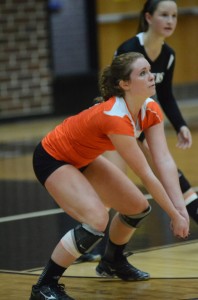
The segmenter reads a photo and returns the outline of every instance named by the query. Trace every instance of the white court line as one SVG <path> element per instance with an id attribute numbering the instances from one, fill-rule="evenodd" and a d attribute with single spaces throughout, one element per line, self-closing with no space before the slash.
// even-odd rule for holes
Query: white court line
<path id="1" fill-rule="evenodd" d="M 3 217 L 0 218 L 0 223 L 2 223 L 14 221 L 25 219 L 27 219 L 44 216 L 52 215 L 61 213 L 65 213 L 64 212 L 61 208 L 55 208 L 57 209 L 53 209 L 40 211 L 28 213 L 15 215 Z M 150 194 L 145 194 L 145 196 L 148 200 L 152 198 Z M 198 192 L 198 187 L 195 187 L 193 188 L 195 192 Z"/>
<path id="2" fill-rule="evenodd" d="M 61 213 L 65 212 L 60 208 L 56 208 L 58 209 L 53 209 L 40 211 L 28 213 L 15 215 L 5 217 L 1 217 L 0 219 L 0 223 L 8 222 L 13 221 L 25 219 L 35 218 L 36 217 L 52 215 Z"/>

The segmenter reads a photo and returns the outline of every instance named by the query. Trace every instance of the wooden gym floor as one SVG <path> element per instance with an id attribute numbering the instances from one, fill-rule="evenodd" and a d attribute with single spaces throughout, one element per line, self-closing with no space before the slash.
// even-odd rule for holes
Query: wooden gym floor
<path id="1" fill-rule="evenodd" d="M 34 147 L 41 137 L 58 123 L 62 118 L 56 119 L 47 119 L 13 123 L 0 125 L 0 222 L 0 300 L 25 300 L 29 299 L 31 287 L 37 280 L 54 247 L 62 235 L 77 223 L 62 212 L 36 180 L 32 170 L 31 160 Z M 183 241 L 174 238 L 169 229 L 169 222 L 167 217 L 163 212 L 148 195 L 153 209 L 152 214 L 137 232 L 133 240 L 129 243 L 128 250 L 135 252 L 128 260 L 137 267 L 150 273 L 151 279 L 144 282 L 126 282 L 116 279 L 106 279 L 98 278 L 95 273 L 96 263 L 85 263 L 72 265 L 67 271 L 61 281 L 67 286 L 68 293 L 77 300 L 90 300 L 94 299 L 101 300 L 110 299 L 129 300 L 166 299 L 170 300 L 175 299 L 198 299 L 198 226 L 191 221 L 191 235 L 187 240 Z M 193 139 L 193 147 L 189 150 L 184 151 L 176 149 L 175 145 L 176 141 L 175 133 L 169 128 L 166 129 L 169 147 L 178 165 L 196 190 L 198 185 L 197 175 L 198 131 L 197 116 L 191 124 Z M 128 176 L 141 188 L 141 184 L 130 171 Z"/>

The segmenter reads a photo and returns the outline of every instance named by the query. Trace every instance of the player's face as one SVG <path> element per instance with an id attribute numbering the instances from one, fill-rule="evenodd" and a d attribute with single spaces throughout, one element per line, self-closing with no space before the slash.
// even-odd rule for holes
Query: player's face
<path id="1" fill-rule="evenodd" d="M 177 23 L 177 16 L 178 12 L 177 5 L 174 1 L 170 1 L 166 0 L 168 1 L 163 1 L 158 4 L 157 8 L 152 16 L 147 13 L 147 20 L 149 24 L 149 28 L 154 32 L 160 35 L 164 38 L 166 38 L 172 35 L 176 27 Z"/>
<path id="2" fill-rule="evenodd" d="M 133 70 L 130 75 L 128 90 L 131 94 L 132 95 L 140 97 L 144 99 L 144 100 L 149 97 L 153 96 L 155 93 L 155 85 L 154 76 L 151 72 L 150 67 L 150 65 L 146 59 L 142 57 L 143 58 L 139 58 L 133 63 L 132 68 Z"/>

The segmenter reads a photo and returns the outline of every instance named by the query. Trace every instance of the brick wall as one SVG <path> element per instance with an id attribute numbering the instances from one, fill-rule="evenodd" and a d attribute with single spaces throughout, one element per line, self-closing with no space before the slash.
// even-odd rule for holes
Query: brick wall
<path id="1" fill-rule="evenodd" d="M 35 115 L 48 113 L 52 111 L 52 96 L 51 85 L 52 77 L 50 67 L 49 38 L 47 13 L 45 0 L 0 0 L 0 120 L 7 118 L 13 117 Z"/>

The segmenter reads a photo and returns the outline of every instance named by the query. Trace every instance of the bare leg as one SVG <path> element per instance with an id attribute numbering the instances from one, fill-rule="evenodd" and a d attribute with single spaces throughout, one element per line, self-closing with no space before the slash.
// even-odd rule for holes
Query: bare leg
<path id="1" fill-rule="evenodd" d="M 123 224 L 118 216 L 118 214 L 116 214 L 111 222 L 109 233 L 110 240 L 115 244 L 120 245 L 127 244 L 129 240 L 130 240 L 135 232 L 136 228 L 129 227 Z"/>
<path id="2" fill-rule="evenodd" d="M 51 259 L 57 263 L 59 265 L 65 268 L 68 268 L 76 259 L 76 257 L 72 256 L 63 246 L 61 242 L 59 242 L 55 248 L 52 254 Z"/>

